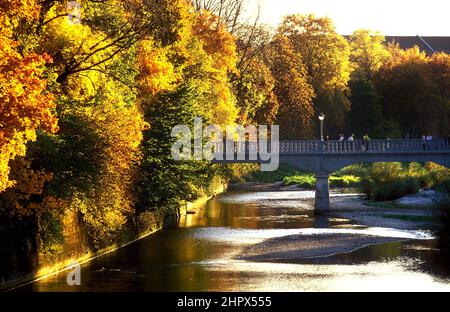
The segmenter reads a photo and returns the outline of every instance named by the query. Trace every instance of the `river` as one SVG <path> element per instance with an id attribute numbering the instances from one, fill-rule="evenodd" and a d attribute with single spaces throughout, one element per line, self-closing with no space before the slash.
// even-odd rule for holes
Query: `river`
<path id="1" fill-rule="evenodd" d="M 347 219 L 313 216 L 313 192 L 302 191 L 292 192 L 281 192 L 225 193 L 210 200 L 194 214 L 185 215 L 175 228 L 165 229 L 111 253 L 83 264 L 81 268 L 81 286 L 67 286 L 65 273 L 61 273 L 17 289 L 23 291 L 249 291 L 450 291 L 450 277 L 447 262 L 440 256 L 436 240 L 431 232 L 415 230 L 398 230 L 394 228 L 366 227 Z"/>

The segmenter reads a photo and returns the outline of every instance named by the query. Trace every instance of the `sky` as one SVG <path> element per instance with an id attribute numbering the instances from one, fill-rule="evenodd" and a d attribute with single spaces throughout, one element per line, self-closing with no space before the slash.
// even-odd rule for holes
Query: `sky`
<path id="1" fill-rule="evenodd" d="M 446 36 L 450 36 L 450 0 L 325 0 L 247 0 L 247 14 L 249 18 L 257 13 L 258 2 L 261 8 L 260 22 L 274 26 L 280 22 L 282 17 L 289 14 L 302 13 L 313 13 L 318 16 L 327 16 L 333 19 L 337 32 L 344 35 L 351 34 L 354 30 L 363 28 L 378 31 L 385 35 L 398 35 Z"/>

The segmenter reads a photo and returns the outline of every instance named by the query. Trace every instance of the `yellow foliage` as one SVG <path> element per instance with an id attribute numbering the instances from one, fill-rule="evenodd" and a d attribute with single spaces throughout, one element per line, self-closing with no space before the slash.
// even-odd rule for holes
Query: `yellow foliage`
<path id="1" fill-rule="evenodd" d="M 210 13 L 210 12 L 205 11 L 198 15 L 198 16 L 193 27 L 194 35 L 198 37 L 202 42 L 204 51 L 208 53 L 213 58 L 213 67 L 217 69 L 224 70 L 235 73 L 237 73 L 236 67 L 237 57 L 235 39 L 227 30 L 225 26 L 221 21 L 219 17 Z"/>
<path id="2" fill-rule="evenodd" d="M 102 161 L 99 169 L 101 173 L 99 179 L 93 185 L 89 194 L 77 193 L 70 198 L 70 206 L 79 209 L 87 226 L 89 235 L 94 241 L 95 246 L 99 248 L 111 243 L 126 222 L 127 218 L 134 210 L 135 197 L 133 187 L 135 182 L 136 166 L 141 158 L 139 149 L 142 138 L 142 132 L 148 125 L 144 122 L 142 114 L 136 106 L 103 101 L 94 106 L 82 107 L 77 107 L 73 109 L 67 109 L 64 114 L 75 115 L 89 122 L 95 132 L 98 142 L 102 147 L 101 155 L 91 155 L 87 157 L 99 157 Z"/>
<path id="3" fill-rule="evenodd" d="M 145 40 L 139 44 L 138 57 L 139 74 L 137 78 L 138 83 L 142 91 L 147 93 L 153 96 L 160 92 L 173 90 L 180 81 L 181 79 L 181 73 L 175 69 L 173 64 L 169 60 L 167 56 L 168 50 L 167 48 L 156 47 L 154 43 L 149 40 Z"/>

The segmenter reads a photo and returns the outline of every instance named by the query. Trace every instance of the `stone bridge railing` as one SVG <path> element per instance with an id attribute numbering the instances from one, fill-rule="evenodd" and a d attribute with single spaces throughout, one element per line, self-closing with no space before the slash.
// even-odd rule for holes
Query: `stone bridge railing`
<path id="1" fill-rule="evenodd" d="M 277 152 L 281 155 L 312 154 L 339 154 L 346 153 L 350 154 L 359 153 L 390 153 L 435 152 L 450 151 L 450 145 L 448 139 L 422 140 L 408 140 L 394 139 L 392 140 L 373 140 L 366 142 L 361 140 L 349 141 L 343 141 L 331 140 L 327 141 L 313 140 L 296 140 L 282 141 L 272 144 L 269 142 L 267 146 L 263 146 L 264 150 L 272 152 Z M 246 142 L 234 142 L 234 153 L 242 153 L 247 154 L 251 151 L 259 150 L 256 142 L 252 143 Z M 220 154 L 227 149 L 225 141 L 224 144 L 216 147 L 216 152 Z M 274 150 L 272 151 L 272 145 Z"/>
<path id="2" fill-rule="evenodd" d="M 446 139 L 427 140 L 373 140 L 365 142 L 361 140 L 349 141 L 318 141 L 320 140 L 312 141 L 282 141 L 274 146 L 278 150 L 280 154 L 297 154 L 320 153 L 353 153 L 366 152 L 373 153 L 408 152 L 441 151 L 449 149 L 449 145 Z"/>

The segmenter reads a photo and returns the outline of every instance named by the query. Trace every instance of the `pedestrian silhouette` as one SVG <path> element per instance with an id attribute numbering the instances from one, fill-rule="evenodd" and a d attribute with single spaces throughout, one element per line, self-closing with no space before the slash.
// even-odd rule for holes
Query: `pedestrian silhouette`
<path id="1" fill-rule="evenodd" d="M 364 150 L 367 151 L 368 151 L 370 146 L 370 142 L 371 140 L 367 133 L 363 136 Z"/>

